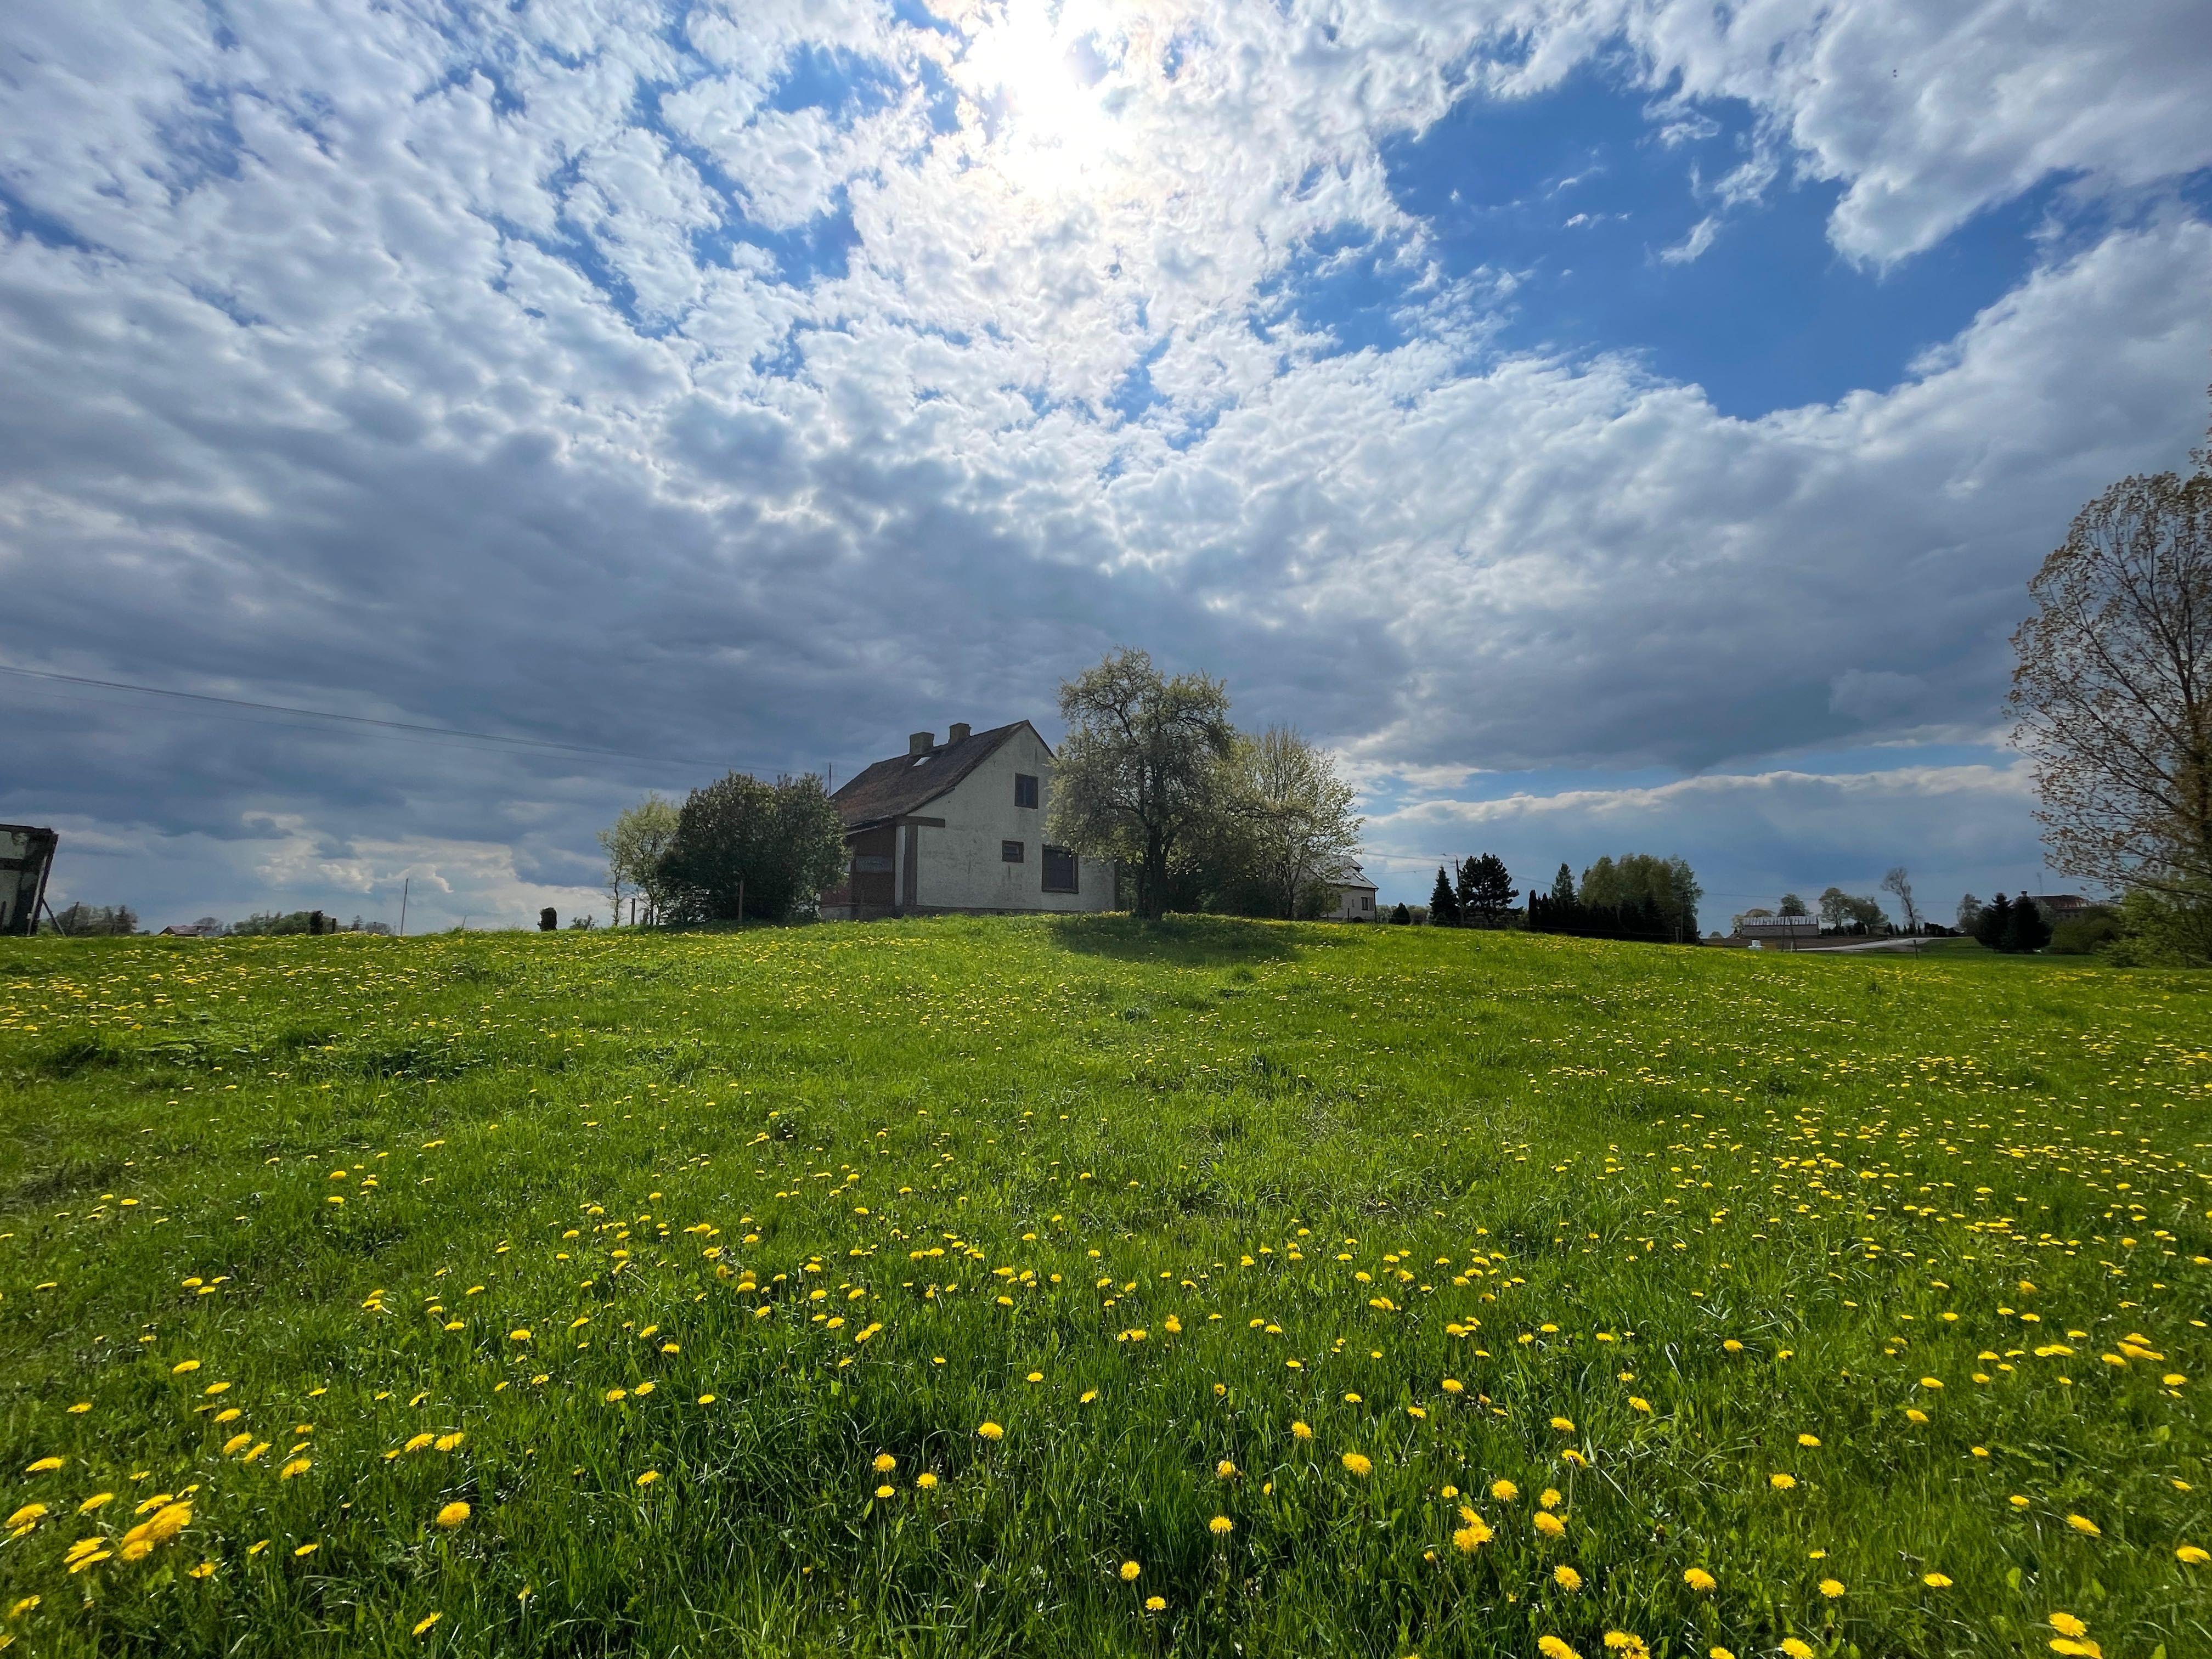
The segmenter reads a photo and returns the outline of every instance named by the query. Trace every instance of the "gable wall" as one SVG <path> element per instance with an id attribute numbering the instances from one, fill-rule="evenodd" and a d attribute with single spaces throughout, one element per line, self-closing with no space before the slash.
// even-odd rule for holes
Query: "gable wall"
<path id="1" fill-rule="evenodd" d="M 1072 894 L 1043 891 L 1044 825 L 1052 786 L 1050 755 L 1040 737 L 1025 726 L 1017 731 L 953 790 L 921 808 L 915 817 L 944 818 L 944 828 L 920 824 L 915 831 L 915 866 L 913 887 L 907 889 L 902 868 L 901 885 L 921 910 L 1103 911 L 1113 908 L 1115 883 L 1111 861 L 1079 859 L 1078 892 Z M 1035 809 L 1016 806 L 1015 777 L 1019 773 L 1039 777 L 1039 804 Z M 1010 840 L 1023 843 L 1022 862 L 1005 862 L 1000 844 Z"/>

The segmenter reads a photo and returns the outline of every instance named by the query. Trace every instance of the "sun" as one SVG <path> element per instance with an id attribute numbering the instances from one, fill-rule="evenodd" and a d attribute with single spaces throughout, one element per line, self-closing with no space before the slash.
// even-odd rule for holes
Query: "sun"
<path id="1" fill-rule="evenodd" d="M 1101 97 L 1107 82 L 1079 67 L 1085 62 L 1103 68 L 1099 34 L 1072 5 L 1057 11 L 1034 0 L 1017 0 L 973 36 L 963 65 L 973 94 L 1003 108 L 1005 125 L 994 144 L 1008 174 L 1026 188 L 1048 189 L 1071 185 L 1111 159 L 1115 124 Z"/>

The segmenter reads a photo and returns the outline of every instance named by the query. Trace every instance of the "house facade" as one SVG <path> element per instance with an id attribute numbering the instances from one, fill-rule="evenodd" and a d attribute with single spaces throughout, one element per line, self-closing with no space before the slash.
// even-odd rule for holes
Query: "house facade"
<path id="1" fill-rule="evenodd" d="M 1363 868 L 1356 863 L 1346 862 L 1334 868 L 1325 878 L 1334 896 L 1334 907 L 1323 913 L 1323 919 L 1374 922 L 1377 918 L 1376 906 L 1376 885 L 1364 876 Z"/>
<path id="2" fill-rule="evenodd" d="M 847 880 L 821 896 L 824 921 L 874 920 L 890 916 L 953 913 L 1093 912 L 1111 909 L 1116 898 L 1115 864 L 1046 843 L 1044 825 L 1052 786 L 1053 752 L 1027 720 L 979 732 L 956 723 L 941 745 L 931 732 L 913 733 L 907 754 L 871 764 L 832 795 L 846 826 Z"/>

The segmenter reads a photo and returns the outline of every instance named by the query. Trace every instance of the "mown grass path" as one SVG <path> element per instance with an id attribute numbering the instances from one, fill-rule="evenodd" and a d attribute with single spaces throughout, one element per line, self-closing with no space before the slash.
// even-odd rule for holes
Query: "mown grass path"
<path id="1" fill-rule="evenodd" d="M 5 1387 L 4 1636 L 40 1654 L 794 1654 L 1695 1655 L 2212 1655 L 2205 1372 L 2212 1294 L 2212 1003 L 2203 978 L 2001 961 L 1796 958 L 1480 933 L 1103 920 L 926 922 L 722 934 L 11 942 L 0 950 L 0 1386 Z"/>

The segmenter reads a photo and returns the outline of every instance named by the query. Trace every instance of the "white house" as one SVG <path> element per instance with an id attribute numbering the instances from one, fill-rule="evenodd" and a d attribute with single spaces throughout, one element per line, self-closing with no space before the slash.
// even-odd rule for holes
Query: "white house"
<path id="1" fill-rule="evenodd" d="M 1365 877 L 1361 866 L 1347 861 L 1336 866 L 1323 878 L 1332 890 L 1334 907 L 1322 913 L 1323 919 L 1372 921 L 1378 919 L 1375 903 L 1377 887 Z"/>
<path id="2" fill-rule="evenodd" d="M 821 895 L 822 915 L 831 921 L 941 913 L 1093 912 L 1111 909 L 1116 898 L 1115 864 L 1047 844 L 1043 828 L 1051 791 L 1053 752 L 1028 720 L 980 732 L 955 723 L 942 745 L 927 732 L 913 733 L 907 754 L 871 764 L 831 796 L 844 820 L 848 860 L 847 882 Z"/>

